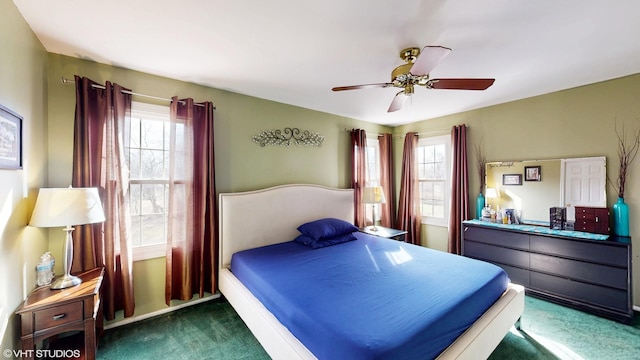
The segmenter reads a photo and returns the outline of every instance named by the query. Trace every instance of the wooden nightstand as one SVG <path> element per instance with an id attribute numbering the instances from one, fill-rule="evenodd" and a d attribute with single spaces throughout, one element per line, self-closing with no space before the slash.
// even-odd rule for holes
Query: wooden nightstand
<path id="1" fill-rule="evenodd" d="M 377 231 L 372 230 L 372 226 L 366 226 L 368 227 L 361 228 L 360 231 L 368 234 L 380 237 L 392 239 L 404 242 L 406 237 L 407 231 L 403 230 L 398 230 L 384 227 L 380 226 L 376 226 Z"/>
<path id="2" fill-rule="evenodd" d="M 82 280 L 82 284 L 59 290 L 52 290 L 48 286 L 36 288 L 16 311 L 21 318 L 22 359 L 34 359 L 39 352 L 46 352 L 42 350 L 36 350 L 35 345 L 41 341 L 62 333 L 72 331 L 84 331 L 84 357 L 91 360 L 95 359 L 97 347 L 97 337 L 102 329 L 102 314 L 100 304 L 100 291 L 104 272 L 104 268 L 97 268 L 78 275 Z"/>

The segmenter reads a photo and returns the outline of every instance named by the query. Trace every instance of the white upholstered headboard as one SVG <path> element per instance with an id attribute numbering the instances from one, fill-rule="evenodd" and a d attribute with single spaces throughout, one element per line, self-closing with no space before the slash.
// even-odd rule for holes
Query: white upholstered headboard
<path id="1" fill-rule="evenodd" d="M 354 223 L 353 189 L 338 189 L 316 185 L 294 184 L 273 187 L 260 190 L 234 193 L 220 193 L 219 201 L 220 267 L 229 267 L 232 255 L 236 252 L 248 249 L 292 240 L 299 234 L 297 227 L 306 222 L 317 219 L 331 217 Z"/>

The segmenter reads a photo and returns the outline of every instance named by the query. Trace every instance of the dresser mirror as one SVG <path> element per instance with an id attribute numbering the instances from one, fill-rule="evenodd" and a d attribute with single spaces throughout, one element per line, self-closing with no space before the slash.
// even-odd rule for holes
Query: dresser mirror
<path id="1" fill-rule="evenodd" d="M 606 207 L 606 157 L 590 157 L 588 158 L 577 158 L 492 162 L 486 163 L 485 201 L 493 210 L 504 209 L 516 209 L 524 223 L 548 225 L 549 221 L 549 208 L 554 207 L 565 207 L 567 212 L 567 220 L 575 220 L 574 206 Z"/>

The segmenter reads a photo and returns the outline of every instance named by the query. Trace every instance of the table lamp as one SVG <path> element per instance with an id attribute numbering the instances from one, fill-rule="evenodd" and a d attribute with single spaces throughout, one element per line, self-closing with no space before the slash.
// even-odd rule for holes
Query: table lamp
<path id="1" fill-rule="evenodd" d="M 490 208 L 490 199 L 496 199 L 500 197 L 499 191 L 495 188 L 487 188 L 485 197 L 487 198 L 487 202 L 489 205 Z"/>
<path id="2" fill-rule="evenodd" d="M 97 188 L 44 188 L 40 189 L 29 225 L 36 227 L 64 227 L 66 238 L 64 245 L 64 275 L 55 279 L 50 286 L 51 289 L 62 289 L 80 284 L 82 279 L 70 274 L 73 258 L 73 242 L 72 238 L 73 226 L 103 222 L 105 218 Z"/>
<path id="3" fill-rule="evenodd" d="M 372 204 L 372 214 L 373 218 L 371 230 L 376 231 L 378 230 L 375 225 L 376 217 L 376 204 L 381 204 L 386 202 L 386 201 L 382 187 L 378 186 L 373 187 L 365 187 L 363 194 L 363 203 Z"/>

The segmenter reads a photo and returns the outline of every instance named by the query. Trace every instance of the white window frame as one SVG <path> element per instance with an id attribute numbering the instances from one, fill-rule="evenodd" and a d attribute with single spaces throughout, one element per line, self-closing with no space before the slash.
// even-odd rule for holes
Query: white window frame
<path id="1" fill-rule="evenodd" d="M 169 122 L 170 110 L 169 106 L 159 105 L 137 102 L 132 102 L 131 117 L 133 118 L 138 117 L 148 119 L 154 119 Z M 148 245 L 132 247 L 133 261 L 138 261 L 156 258 L 165 257 L 167 250 L 167 246 L 166 242 L 163 244 Z M 141 184 L 158 183 L 158 181 L 150 180 L 135 180 L 129 179 L 129 184 Z M 165 221 L 165 233 L 166 231 L 166 223 Z M 168 178 L 166 182 L 168 185 Z"/>
<path id="2" fill-rule="evenodd" d="M 443 135 L 441 136 L 419 138 L 418 144 L 418 148 L 427 146 L 438 145 L 445 145 L 445 154 L 446 178 L 444 181 L 444 217 L 440 218 L 431 216 L 422 215 L 421 224 L 448 227 L 450 214 L 451 184 L 451 164 L 452 160 L 451 145 L 451 137 L 448 135 Z"/>
<path id="3" fill-rule="evenodd" d="M 380 170 L 380 154 L 379 141 L 377 137 L 367 137 L 366 142 L 367 152 L 366 150 L 365 161 L 366 162 L 365 169 L 366 178 L 365 187 L 380 186 L 381 177 Z M 370 169 L 369 165 L 371 162 L 368 157 L 369 153 L 368 148 L 375 148 L 375 158 L 373 162 L 375 163 L 374 168 L 375 166 L 376 173 L 372 174 L 372 169 Z"/>
<path id="4" fill-rule="evenodd" d="M 366 177 L 365 182 L 365 187 L 381 186 L 380 159 L 380 153 L 379 140 L 377 136 L 372 135 L 367 137 L 366 141 L 365 162 L 365 173 Z M 365 209 L 365 222 L 371 221 L 373 217 L 373 207 L 376 207 L 375 212 L 380 218 L 381 210 L 381 204 L 366 204 Z M 371 162 L 369 158 L 369 148 L 374 148 L 375 155 L 374 164 L 374 169 L 371 169 L 369 165 Z M 388 197 L 387 193 L 384 197 Z"/>

